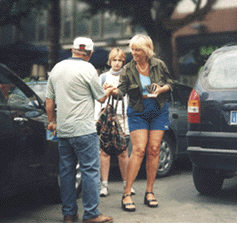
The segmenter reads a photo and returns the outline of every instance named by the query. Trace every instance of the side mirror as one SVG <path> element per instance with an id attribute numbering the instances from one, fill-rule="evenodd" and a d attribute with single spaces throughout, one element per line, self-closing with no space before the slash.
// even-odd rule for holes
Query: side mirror
<path id="1" fill-rule="evenodd" d="M 28 111 L 25 113 L 25 117 L 27 118 L 31 118 L 29 119 L 34 118 L 41 116 L 44 112 L 41 110 L 37 111 L 35 110 L 33 111 Z"/>

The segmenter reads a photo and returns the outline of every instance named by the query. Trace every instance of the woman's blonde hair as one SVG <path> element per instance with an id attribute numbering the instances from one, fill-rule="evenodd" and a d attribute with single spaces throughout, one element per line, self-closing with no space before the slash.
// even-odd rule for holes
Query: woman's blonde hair
<path id="1" fill-rule="evenodd" d="M 123 62 L 123 66 L 126 62 L 126 56 L 123 50 L 122 50 L 118 48 L 113 48 L 109 55 L 108 61 L 108 65 L 112 66 L 111 65 L 111 60 L 112 62 L 114 58 L 119 57 Z"/>
<path id="2" fill-rule="evenodd" d="M 140 34 L 137 34 L 139 35 L 135 35 L 130 41 L 130 45 L 129 43 L 130 48 L 131 48 L 135 47 L 143 50 L 147 55 L 149 59 L 155 54 L 154 51 L 154 46 L 152 40 L 149 36 Z"/>

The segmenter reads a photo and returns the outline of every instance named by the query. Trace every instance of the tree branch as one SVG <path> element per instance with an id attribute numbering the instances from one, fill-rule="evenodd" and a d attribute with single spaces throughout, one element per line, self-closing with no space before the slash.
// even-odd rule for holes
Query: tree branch
<path id="1" fill-rule="evenodd" d="M 201 20 L 205 17 L 207 13 L 211 11 L 213 6 L 214 6 L 217 1 L 218 0 L 208 0 L 206 4 L 203 8 L 200 8 L 201 2 L 201 0 L 198 0 L 196 7 L 193 13 L 188 14 L 187 16 L 182 19 L 173 19 L 167 18 L 169 19 L 163 19 L 162 24 L 164 28 L 170 30 L 174 31 L 179 29 L 196 20 Z"/>
<path id="2" fill-rule="evenodd" d="M 15 25 L 19 27 L 21 19 L 26 17 L 30 14 L 31 10 L 36 8 L 40 9 L 42 7 L 46 9 L 50 0 L 0 0 L 0 12 L 1 10 L 0 17 L 0 26 L 5 26 L 10 24 Z"/>
<path id="3" fill-rule="evenodd" d="M 15 4 L 15 0 L 11 0 L 7 1 L 1 1 L 0 4 L 1 13 L 0 16 L 0 22 L 3 21 L 4 21 L 8 18 L 10 13 L 12 9 L 14 4 Z"/>
<path id="4" fill-rule="evenodd" d="M 196 2 L 196 8 L 194 12 L 194 14 L 198 12 L 200 10 L 201 0 L 198 0 L 197 4 Z"/>
<path id="5" fill-rule="evenodd" d="M 22 18 L 28 15 L 28 13 L 26 12 L 24 13 L 22 13 L 15 16 L 9 16 L 5 18 L 0 20 L 0 26 L 13 25 L 15 25 L 20 28 L 20 23 Z"/>

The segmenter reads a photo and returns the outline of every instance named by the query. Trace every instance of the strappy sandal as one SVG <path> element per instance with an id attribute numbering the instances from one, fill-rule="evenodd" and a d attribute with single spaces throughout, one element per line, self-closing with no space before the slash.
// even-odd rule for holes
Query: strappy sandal
<path id="1" fill-rule="evenodd" d="M 153 194 L 154 196 L 154 193 L 152 192 L 146 192 L 145 195 L 144 200 L 144 204 L 148 206 L 149 207 L 153 208 L 158 207 L 158 204 L 151 204 L 151 202 L 157 202 L 157 200 L 155 199 L 149 199 L 148 201 L 146 196 L 149 194 Z"/>
<path id="2" fill-rule="evenodd" d="M 123 199 L 127 197 L 127 196 L 131 196 L 131 194 L 124 194 L 122 197 L 122 208 L 124 211 L 133 212 L 137 209 L 135 207 L 131 208 L 127 208 L 127 206 L 134 205 L 135 205 L 134 202 L 130 203 L 125 203 L 124 205 L 123 200 Z"/>

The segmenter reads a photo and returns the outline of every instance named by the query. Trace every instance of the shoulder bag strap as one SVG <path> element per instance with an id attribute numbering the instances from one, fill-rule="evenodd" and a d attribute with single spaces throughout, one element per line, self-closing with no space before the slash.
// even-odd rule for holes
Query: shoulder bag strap
<path id="1" fill-rule="evenodd" d="M 116 104 L 114 110 L 114 114 L 116 115 L 118 103 L 121 98 L 122 104 L 122 113 L 123 117 L 124 129 L 123 130 L 125 134 L 125 111 L 124 113 L 125 107 L 124 100 L 123 96 L 121 96 L 118 92 Z M 112 95 L 112 104 L 113 102 L 113 101 L 114 99 Z"/>
<path id="2" fill-rule="evenodd" d="M 125 117 L 125 109 L 124 98 L 122 95 L 122 111 L 123 119 L 124 129 L 123 130 L 125 134 L 126 132 L 125 131 L 126 127 L 124 126 L 126 126 Z"/>
<path id="3" fill-rule="evenodd" d="M 114 111 L 115 115 L 116 115 L 118 103 L 120 98 L 120 94 L 118 92 L 116 103 L 114 109 Z M 114 101 L 114 99 L 112 95 L 112 104 Z"/>

